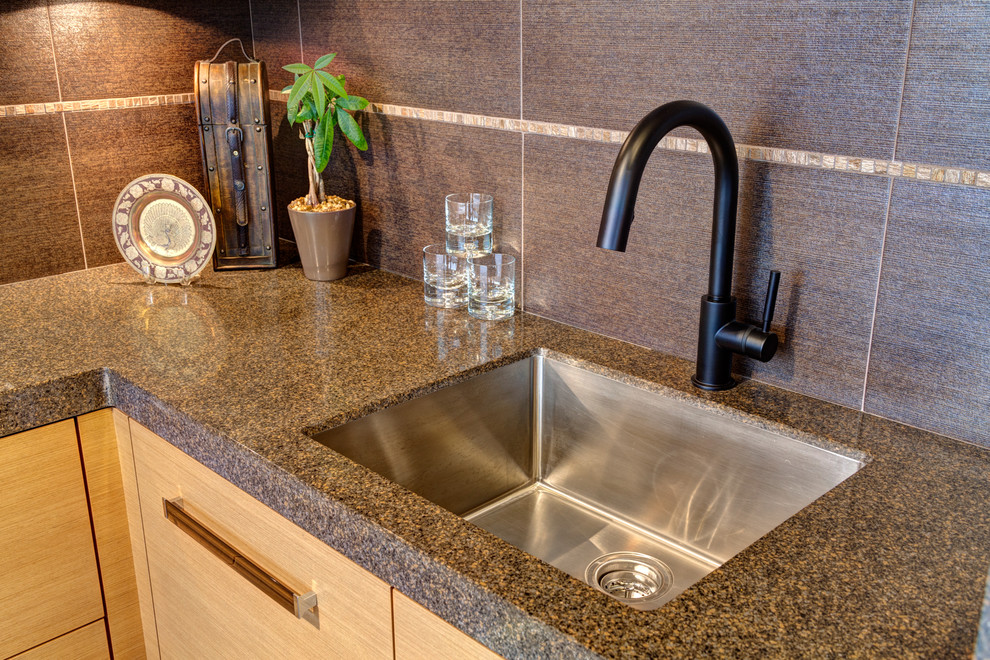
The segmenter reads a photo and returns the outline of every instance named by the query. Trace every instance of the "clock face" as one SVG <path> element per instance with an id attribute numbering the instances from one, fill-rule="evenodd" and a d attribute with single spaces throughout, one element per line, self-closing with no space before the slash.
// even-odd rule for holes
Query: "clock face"
<path id="1" fill-rule="evenodd" d="M 186 253 L 193 244 L 196 232 L 195 220 L 183 205 L 172 199 L 163 198 L 152 201 L 145 206 L 139 220 L 139 230 L 149 249 L 162 257 L 170 258 Z"/>

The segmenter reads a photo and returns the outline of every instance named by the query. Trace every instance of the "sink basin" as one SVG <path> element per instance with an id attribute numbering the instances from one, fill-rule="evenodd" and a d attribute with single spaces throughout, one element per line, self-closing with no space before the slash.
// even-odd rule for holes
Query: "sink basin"
<path id="1" fill-rule="evenodd" d="M 319 442 L 637 609 L 656 609 L 857 471 L 864 463 L 858 458 L 837 453 L 538 354 L 316 435 Z"/>

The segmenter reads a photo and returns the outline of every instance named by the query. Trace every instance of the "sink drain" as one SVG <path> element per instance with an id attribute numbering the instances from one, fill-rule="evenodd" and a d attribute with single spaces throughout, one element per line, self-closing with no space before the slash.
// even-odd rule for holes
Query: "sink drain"
<path id="1" fill-rule="evenodd" d="M 644 554 L 632 552 L 614 552 L 603 555 L 592 562 L 586 570 L 585 578 L 588 584 L 625 603 L 639 607 L 644 606 L 662 597 L 673 586 L 673 574 L 667 565 L 657 559 Z"/>

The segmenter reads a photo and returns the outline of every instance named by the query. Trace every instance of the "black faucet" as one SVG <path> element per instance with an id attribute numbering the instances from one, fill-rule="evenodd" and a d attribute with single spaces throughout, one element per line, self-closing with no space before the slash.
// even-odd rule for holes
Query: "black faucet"
<path id="1" fill-rule="evenodd" d="M 736 321 L 736 300 L 731 293 L 738 182 L 738 167 L 734 143 L 725 123 L 713 110 L 697 102 L 683 100 L 665 104 L 646 115 L 629 134 L 618 155 L 609 182 L 597 245 L 602 248 L 625 251 L 639 185 L 645 165 L 661 139 L 674 128 L 686 125 L 699 131 L 706 141 L 713 158 L 715 170 L 715 190 L 708 294 L 702 298 L 699 333 L 697 369 L 692 381 L 695 386 L 708 390 L 725 390 L 737 384 L 731 375 L 732 353 L 738 353 L 766 362 L 775 354 L 778 343 L 777 335 L 769 331 L 774 309 L 780 272 L 771 270 L 761 327 Z"/>

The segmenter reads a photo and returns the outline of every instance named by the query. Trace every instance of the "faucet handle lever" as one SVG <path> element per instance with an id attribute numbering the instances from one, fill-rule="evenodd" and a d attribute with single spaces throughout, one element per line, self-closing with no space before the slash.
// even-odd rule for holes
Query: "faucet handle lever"
<path id="1" fill-rule="evenodd" d="M 771 270 L 770 273 L 767 291 L 764 306 L 762 326 L 762 332 L 769 333 L 774 314 L 780 276 L 780 272 L 776 270 Z"/>

